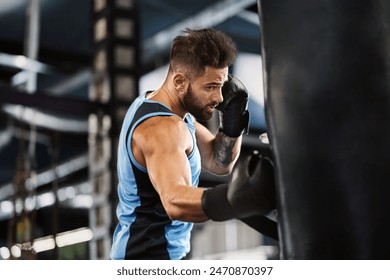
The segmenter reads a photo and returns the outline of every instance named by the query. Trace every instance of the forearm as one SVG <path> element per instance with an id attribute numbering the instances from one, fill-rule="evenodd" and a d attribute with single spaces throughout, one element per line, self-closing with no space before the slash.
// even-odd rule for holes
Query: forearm
<path id="1" fill-rule="evenodd" d="M 226 184 L 222 184 L 210 189 L 199 187 L 200 188 L 195 188 L 188 186 L 177 186 L 172 188 L 173 193 L 170 195 L 160 195 L 165 209 L 170 219 L 197 223 L 204 222 L 210 219 L 216 221 L 225 221 L 236 217 L 235 213 L 228 201 L 227 194 L 228 189 Z"/>
<path id="2" fill-rule="evenodd" d="M 242 140 L 242 136 L 238 137 L 230 137 L 221 132 L 218 132 L 215 137 L 214 144 L 214 160 L 217 169 L 219 169 L 225 173 L 230 173 L 237 159 L 240 152 Z"/>
<path id="3" fill-rule="evenodd" d="M 164 207 L 170 219 L 197 223 L 206 221 L 209 219 L 205 214 L 203 210 L 202 205 L 201 199 L 203 194 L 204 188 L 196 188 L 189 186 L 177 185 L 170 188 L 165 192 L 160 193 L 160 197 L 162 201 Z"/>

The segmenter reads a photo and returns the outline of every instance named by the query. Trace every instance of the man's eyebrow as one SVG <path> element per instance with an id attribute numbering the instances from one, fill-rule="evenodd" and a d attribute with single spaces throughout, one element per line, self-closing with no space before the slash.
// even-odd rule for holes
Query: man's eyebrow
<path id="1" fill-rule="evenodd" d="M 211 85 L 218 86 L 223 85 L 223 81 L 222 83 L 220 82 L 216 82 L 212 81 L 214 82 L 209 82 L 204 85 L 206 85 L 210 86 Z"/>

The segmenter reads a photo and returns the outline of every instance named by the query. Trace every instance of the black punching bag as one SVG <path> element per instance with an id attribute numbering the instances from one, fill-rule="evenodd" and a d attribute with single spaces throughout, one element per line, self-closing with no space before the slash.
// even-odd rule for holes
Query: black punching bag
<path id="1" fill-rule="evenodd" d="M 279 217 L 280 259 L 390 259 L 390 0 L 258 0 L 262 37 L 262 45 L 267 126 L 275 163 Z"/>

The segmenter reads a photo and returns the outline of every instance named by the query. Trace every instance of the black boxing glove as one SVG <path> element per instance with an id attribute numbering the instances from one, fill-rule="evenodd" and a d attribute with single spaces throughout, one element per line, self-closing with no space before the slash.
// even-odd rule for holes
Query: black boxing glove
<path id="1" fill-rule="evenodd" d="M 223 184 L 210 189 L 206 189 L 203 193 L 202 198 L 202 207 L 205 214 L 208 218 L 214 221 L 226 221 L 235 218 L 239 218 L 230 204 L 227 198 L 228 188 L 228 184 Z M 263 215 L 248 216 L 244 213 L 245 218 L 240 218 L 240 220 L 252 228 L 261 233 L 278 241 L 278 226 L 276 222 Z M 241 211 L 238 212 L 242 215 Z M 251 213 L 253 211 L 248 211 Z"/>
<path id="2" fill-rule="evenodd" d="M 239 161 L 233 171 L 232 178 L 228 186 L 228 201 L 237 217 L 243 218 L 255 215 L 264 215 L 276 208 L 276 204 L 275 185 L 273 165 L 268 158 L 264 158 L 258 155 L 252 154 Z"/>
<path id="3" fill-rule="evenodd" d="M 249 97 L 248 92 L 244 84 L 238 79 L 232 75 L 228 75 L 228 80 L 223 85 L 222 89 L 223 101 L 215 108 L 220 111 L 220 127 L 219 131 L 223 132 L 226 136 L 233 137 L 238 137 L 243 134 L 244 130 L 247 134 L 249 126 L 249 120 L 248 101 Z"/>
<path id="4" fill-rule="evenodd" d="M 202 198 L 202 208 L 207 217 L 215 221 L 225 221 L 233 218 L 242 219 L 252 216 L 257 216 L 266 214 L 276 208 L 275 186 L 273 168 L 271 161 L 267 158 L 263 158 L 258 155 L 253 154 L 239 161 L 233 171 L 233 175 L 229 184 L 222 184 L 210 189 L 206 189 L 203 193 Z"/>
<path id="5" fill-rule="evenodd" d="M 204 190 L 202 197 L 202 208 L 206 216 L 210 219 L 214 221 L 226 221 L 230 219 L 235 218 L 236 216 L 227 198 L 228 186 L 227 184 L 223 184 L 215 187 Z"/>

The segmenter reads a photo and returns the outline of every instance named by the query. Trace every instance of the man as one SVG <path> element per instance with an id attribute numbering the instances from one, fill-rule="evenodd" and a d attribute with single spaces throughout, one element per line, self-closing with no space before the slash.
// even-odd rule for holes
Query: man
<path id="1" fill-rule="evenodd" d="M 238 196 L 233 201 L 234 207 L 228 202 L 227 185 L 220 186 L 207 190 L 201 187 L 197 188 L 201 168 L 218 175 L 225 175 L 231 172 L 240 152 L 243 131 L 248 127 L 249 115 L 247 110 L 248 94 L 244 86 L 234 77 L 228 78 L 228 68 L 233 62 L 236 56 L 236 48 L 232 40 L 224 34 L 213 29 L 193 30 L 187 29 L 183 35 L 175 38 L 171 49 L 169 70 L 165 81 L 157 90 L 143 94 L 133 102 L 125 117 L 120 136 L 118 151 L 118 189 L 119 203 L 117 207 L 118 224 L 114 232 L 111 259 L 183 259 L 190 250 L 190 233 L 194 222 L 199 223 L 209 219 L 220 221 L 264 212 L 263 206 L 256 203 L 246 207 L 244 212 L 240 211 L 240 197 L 253 196 L 251 191 L 246 191 L 245 179 L 243 183 L 236 183 L 232 189 L 237 190 Z M 215 136 L 195 120 L 209 120 L 217 106 L 221 113 L 221 129 Z M 228 196 L 235 197 L 234 192 Z"/>

